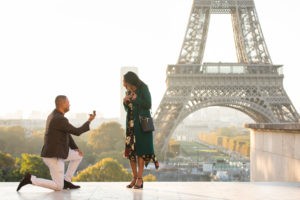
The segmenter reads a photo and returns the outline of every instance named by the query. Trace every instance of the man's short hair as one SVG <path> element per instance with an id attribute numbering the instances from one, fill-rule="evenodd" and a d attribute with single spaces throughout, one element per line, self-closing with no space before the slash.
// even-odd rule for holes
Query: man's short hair
<path id="1" fill-rule="evenodd" d="M 68 98 L 64 95 L 58 95 L 55 99 L 55 104 L 57 108 L 61 103 L 67 99 Z"/>

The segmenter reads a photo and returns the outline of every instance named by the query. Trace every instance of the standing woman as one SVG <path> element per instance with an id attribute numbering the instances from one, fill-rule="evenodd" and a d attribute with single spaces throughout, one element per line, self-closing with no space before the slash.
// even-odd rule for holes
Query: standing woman
<path id="1" fill-rule="evenodd" d="M 130 160 L 130 164 L 132 169 L 133 177 L 132 182 L 126 187 L 137 189 L 143 188 L 143 179 L 142 179 L 144 167 L 148 165 L 151 160 L 154 162 L 156 169 L 158 169 L 159 165 L 154 153 L 153 140 L 153 132 L 144 132 L 141 127 L 139 119 L 140 116 L 149 117 L 151 116 L 150 112 L 151 106 L 151 96 L 147 85 L 139 79 L 139 77 L 133 72 L 129 71 L 124 75 L 123 84 L 127 90 L 126 95 L 123 100 L 124 107 L 127 113 L 126 124 L 126 134 L 125 151 L 124 156 Z"/>

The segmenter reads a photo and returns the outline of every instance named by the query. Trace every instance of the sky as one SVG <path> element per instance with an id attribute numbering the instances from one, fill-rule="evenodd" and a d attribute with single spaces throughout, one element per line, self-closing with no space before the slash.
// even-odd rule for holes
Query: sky
<path id="1" fill-rule="evenodd" d="M 54 98 L 60 94 L 68 95 L 71 105 L 71 113 L 89 113 L 93 110 L 97 110 L 98 114 L 106 118 L 119 117 L 120 109 L 120 68 L 124 66 L 133 66 L 138 67 L 140 78 L 147 83 L 152 94 L 153 110 L 157 108 L 165 92 L 166 68 L 168 64 L 176 64 L 183 40 L 193 0 L 114 0 L 110 1 L 90 0 L 53 0 L 49 1 L 39 0 L 0 0 L 0 86 L 1 90 L 0 107 L 0 117 L 5 118 L 9 112 L 23 111 L 23 118 L 28 117 L 33 110 L 48 113 L 54 108 Z M 299 74 L 300 20 L 299 1 L 295 0 L 255 0 L 256 8 L 268 49 L 274 64 L 284 64 L 284 86 L 296 109 L 300 112 Z M 211 19 L 204 58 L 204 62 L 235 62 L 236 58 L 230 15 L 213 15 Z"/>

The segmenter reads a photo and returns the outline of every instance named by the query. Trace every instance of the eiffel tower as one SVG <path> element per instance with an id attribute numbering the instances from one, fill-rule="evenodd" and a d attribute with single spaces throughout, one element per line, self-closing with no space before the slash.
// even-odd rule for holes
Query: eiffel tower
<path id="1" fill-rule="evenodd" d="M 154 116 L 154 121 L 156 129 L 155 138 L 156 148 L 162 152 L 166 151 L 170 137 L 179 123 L 190 114 L 200 109 L 213 106 L 219 106 L 232 108 L 240 111 L 248 115 L 257 123 L 281 123 L 298 122 L 299 116 L 291 101 L 283 88 L 283 75 L 280 70 L 282 66 L 273 64 L 265 42 L 253 0 L 194 0 L 185 36 L 177 63 L 174 65 L 168 65 L 166 82 L 167 89 Z M 224 63 L 220 62 L 212 63 L 207 63 L 203 62 L 203 58 L 210 18 L 211 14 L 230 14 L 232 19 L 232 23 L 238 63 Z"/>

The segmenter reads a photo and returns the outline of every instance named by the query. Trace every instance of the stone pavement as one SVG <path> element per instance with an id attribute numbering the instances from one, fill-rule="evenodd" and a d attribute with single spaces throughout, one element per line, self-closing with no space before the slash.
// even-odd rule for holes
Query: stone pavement
<path id="1" fill-rule="evenodd" d="M 19 192 L 16 192 L 17 182 L 0 182 L 0 200 L 66 200 L 70 199 L 75 200 L 117 199 L 150 200 L 154 199 L 173 200 L 181 199 L 184 200 L 263 200 L 300 200 L 300 183 L 278 183 L 270 182 L 266 183 L 258 182 L 145 182 L 143 190 L 128 189 L 124 186 L 128 183 L 120 182 L 85 182 L 75 183 L 81 185 L 81 188 L 77 190 L 65 190 L 60 192 L 56 192 L 51 190 L 38 187 L 31 185 L 24 186 Z"/>

